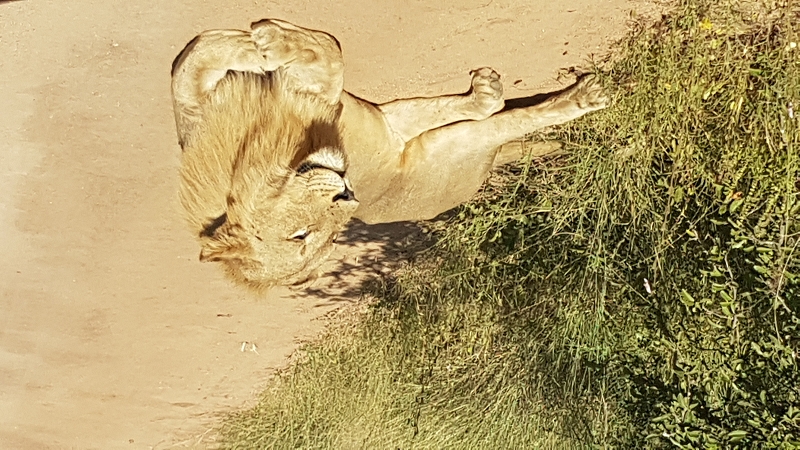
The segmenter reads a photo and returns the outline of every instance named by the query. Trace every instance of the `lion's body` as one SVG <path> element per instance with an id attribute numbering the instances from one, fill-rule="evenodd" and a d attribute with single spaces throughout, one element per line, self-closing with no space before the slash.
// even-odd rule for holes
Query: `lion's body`
<path id="1" fill-rule="evenodd" d="M 369 223 L 429 219 L 469 199 L 482 184 L 492 167 L 522 156 L 499 150 L 504 144 L 542 127 L 562 123 L 605 106 L 606 99 L 591 77 L 542 103 L 503 112 L 502 86 L 496 73 L 488 68 L 474 71 L 471 91 L 462 95 L 400 100 L 377 106 L 342 91 L 343 66 L 337 41 L 326 33 L 299 28 L 285 22 L 266 20 L 253 24 L 253 31 L 213 30 L 196 37 L 176 59 L 173 69 L 173 96 L 179 140 L 184 150 L 181 195 L 189 224 L 201 243 L 201 260 L 222 261 L 233 278 L 252 287 L 297 283 L 309 277 L 330 253 L 335 235 L 352 216 Z"/>

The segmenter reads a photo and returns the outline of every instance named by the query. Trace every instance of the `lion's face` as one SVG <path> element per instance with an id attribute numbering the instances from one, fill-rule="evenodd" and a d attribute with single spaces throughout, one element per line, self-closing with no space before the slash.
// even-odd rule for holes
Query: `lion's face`
<path id="1" fill-rule="evenodd" d="M 326 149 L 308 157 L 289 175 L 281 188 L 276 190 L 267 183 L 255 183 L 248 181 L 248 190 L 237 197 L 236 185 L 228 202 L 228 212 L 207 228 L 207 237 L 202 240 L 201 261 L 222 262 L 229 275 L 251 287 L 258 289 L 280 284 L 299 284 L 316 275 L 316 271 L 331 253 L 336 237 L 358 207 L 358 203 L 345 176 L 346 163 L 342 152 Z"/>

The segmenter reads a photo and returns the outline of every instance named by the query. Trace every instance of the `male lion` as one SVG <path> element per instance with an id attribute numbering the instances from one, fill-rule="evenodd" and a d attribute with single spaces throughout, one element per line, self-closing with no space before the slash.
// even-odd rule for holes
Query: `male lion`
<path id="1" fill-rule="evenodd" d="M 472 71 L 472 88 L 463 95 L 404 99 L 376 105 L 343 91 L 343 62 L 338 40 L 324 32 L 304 29 L 282 21 L 268 19 L 253 23 L 250 31 L 212 30 L 197 35 L 178 55 L 172 67 L 172 92 L 179 142 L 183 150 L 180 196 L 190 224 L 201 245 L 200 261 L 220 261 L 233 279 L 255 289 L 281 284 L 297 284 L 309 279 L 332 251 L 335 238 L 352 216 L 368 223 L 429 219 L 469 199 L 479 188 L 493 167 L 516 160 L 522 154 L 507 144 L 537 129 L 569 121 L 606 106 L 607 100 L 594 76 L 581 77 L 576 84 L 536 105 L 505 110 L 499 74 L 487 67 Z"/>

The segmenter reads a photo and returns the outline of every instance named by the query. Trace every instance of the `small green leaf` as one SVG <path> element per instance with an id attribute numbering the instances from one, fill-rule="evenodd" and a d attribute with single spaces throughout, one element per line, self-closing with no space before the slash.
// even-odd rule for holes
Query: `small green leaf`
<path id="1" fill-rule="evenodd" d="M 685 305 L 690 307 L 695 305 L 695 301 L 693 297 L 685 290 L 681 290 L 681 300 Z"/>
<path id="2" fill-rule="evenodd" d="M 684 195 L 684 191 L 682 187 L 679 186 L 674 189 L 673 196 L 674 200 L 679 203 L 683 201 Z"/>
<path id="3" fill-rule="evenodd" d="M 730 432 L 729 432 L 727 436 L 731 442 L 738 442 L 740 441 L 747 436 L 747 432 L 743 430 L 735 430 Z"/>
<path id="4" fill-rule="evenodd" d="M 732 201 L 729 207 L 729 212 L 731 213 L 735 213 L 738 208 L 744 203 L 744 199 L 738 199 L 733 201 Z"/>
<path id="5" fill-rule="evenodd" d="M 733 314 L 730 308 L 729 309 L 729 304 L 722 304 L 722 311 L 725 316 L 729 317 L 733 317 Z"/>
<path id="6" fill-rule="evenodd" d="M 761 274 L 766 274 L 768 273 L 768 269 L 766 267 L 758 265 L 754 265 L 753 268 L 755 271 Z"/>
<path id="7" fill-rule="evenodd" d="M 651 422 L 657 423 L 666 421 L 672 416 L 669 414 L 665 414 L 652 419 L 651 418 Z"/>

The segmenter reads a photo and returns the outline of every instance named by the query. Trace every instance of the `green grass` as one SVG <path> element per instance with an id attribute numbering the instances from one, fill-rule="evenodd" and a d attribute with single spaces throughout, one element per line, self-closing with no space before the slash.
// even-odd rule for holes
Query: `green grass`
<path id="1" fill-rule="evenodd" d="M 519 165 L 500 176 L 443 228 L 438 246 L 376 292 L 377 299 L 359 319 L 338 321 L 323 339 L 307 347 L 305 358 L 276 380 L 255 408 L 231 416 L 220 429 L 224 448 L 417 449 L 616 448 L 800 448 L 800 285 L 800 171 L 798 119 L 800 112 L 800 10 L 787 4 L 754 5 L 703 0 L 684 0 L 656 25 L 633 32 L 603 75 L 616 98 L 614 106 L 554 131 L 548 137 L 563 140 L 570 156 Z"/>

